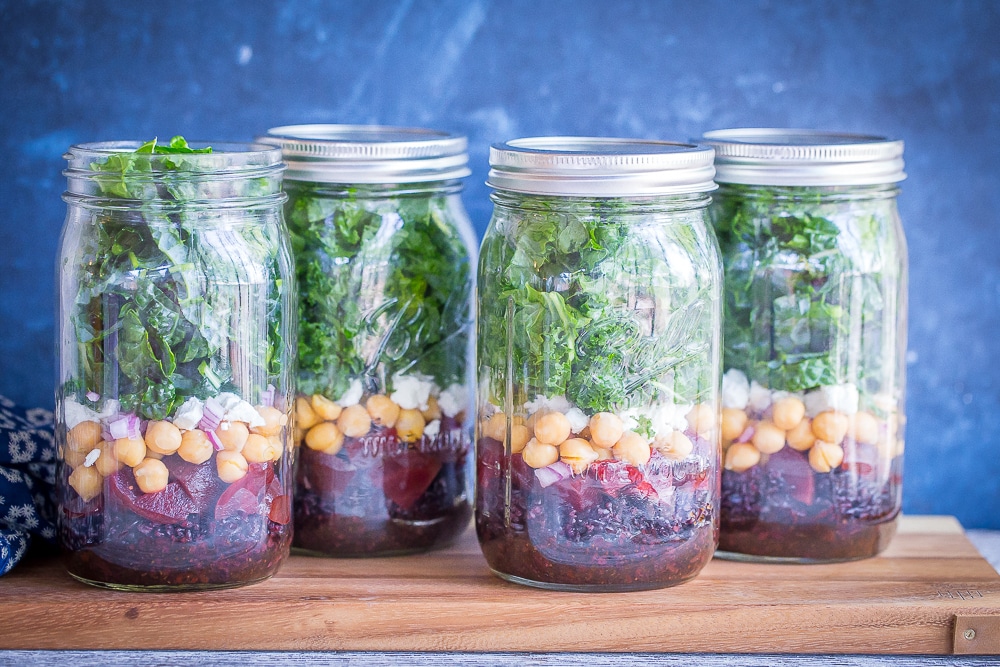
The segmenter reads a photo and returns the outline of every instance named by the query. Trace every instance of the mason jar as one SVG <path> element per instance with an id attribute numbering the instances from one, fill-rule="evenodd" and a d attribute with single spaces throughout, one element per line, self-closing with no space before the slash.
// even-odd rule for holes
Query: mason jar
<path id="1" fill-rule="evenodd" d="M 284 185 L 289 198 L 286 208 L 299 282 L 298 395 L 296 402 L 296 443 L 301 446 L 295 500 L 295 548 L 332 556 L 372 556 L 419 552 L 447 544 L 469 525 L 471 514 L 472 314 L 474 235 L 460 198 L 461 181 L 468 173 L 465 137 L 430 130 L 371 126 L 303 125 L 274 128 L 261 140 L 280 146 L 289 166 Z"/>
<path id="2" fill-rule="evenodd" d="M 872 557 L 884 549 L 895 531 L 901 499 L 905 380 L 907 254 L 896 202 L 897 183 L 904 179 L 901 142 L 881 137 L 786 129 L 736 129 L 709 132 L 704 139 L 715 147 L 718 189 L 711 211 L 725 266 L 724 361 L 722 431 L 724 452 L 721 547 L 726 556 L 757 560 L 838 561 Z"/>
<path id="3" fill-rule="evenodd" d="M 482 549 L 491 570 L 505 580 L 544 588 L 577 591 L 623 591 L 676 585 L 695 576 L 710 559 L 716 546 L 719 516 L 719 374 L 722 277 L 718 249 L 707 220 L 708 192 L 714 189 L 713 150 L 704 146 L 621 139 L 557 137 L 519 139 L 491 147 L 489 181 L 495 210 L 481 247 L 478 284 L 477 531 Z"/>
<path id="4" fill-rule="evenodd" d="M 59 374 L 56 395 L 56 433 L 61 462 L 58 485 L 60 537 L 70 575 L 86 583 L 124 590 L 179 590 L 229 587 L 259 581 L 272 575 L 290 552 L 292 471 L 290 429 L 294 329 L 291 257 L 282 215 L 281 152 L 266 146 L 221 143 L 195 150 L 177 137 L 168 144 L 119 142 L 73 145 L 66 154 L 67 212 L 58 258 L 58 334 Z"/>

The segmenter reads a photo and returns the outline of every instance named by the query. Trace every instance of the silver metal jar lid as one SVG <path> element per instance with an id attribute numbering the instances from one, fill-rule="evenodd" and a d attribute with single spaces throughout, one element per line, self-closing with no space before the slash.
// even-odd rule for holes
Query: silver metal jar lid
<path id="1" fill-rule="evenodd" d="M 707 192 L 715 189 L 713 159 L 714 151 L 706 145 L 674 143 L 661 141 L 587 137 L 532 137 L 491 145 L 487 185 L 496 189 L 527 194 L 603 197 L 644 196 Z"/>
<path id="2" fill-rule="evenodd" d="M 749 128 L 717 130 L 705 133 L 702 140 L 716 149 L 716 181 L 723 183 L 786 186 L 841 186 L 891 184 L 904 180 L 903 142 L 879 136 L 796 129 Z"/>
<path id="3" fill-rule="evenodd" d="M 275 127 L 268 130 L 268 134 L 256 139 L 260 142 L 280 147 L 288 168 L 285 177 L 290 180 L 348 184 L 396 184 L 451 180 L 466 177 L 472 172 L 468 168 L 467 139 L 463 136 L 426 129 L 366 125 L 310 124 Z"/>

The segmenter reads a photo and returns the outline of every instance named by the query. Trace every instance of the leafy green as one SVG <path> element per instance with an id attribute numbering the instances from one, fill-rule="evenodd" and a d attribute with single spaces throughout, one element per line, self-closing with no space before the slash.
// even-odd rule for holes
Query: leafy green
<path id="1" fill-rule="evenodd" d="M 878 354 L 866 353 L 868 361 L 859 364 L 849 345 L 869 345 L 881 335 L 862 338 L 858 323 L 865 322 L 869 330 L 883 321 L 883 289 L 891 289 L 897 277 L 883 254 L 891 244 L 883 196 L 865 204 L 854 198 L 849 207 L 830 190 L 727 185 L 719 193 L 712 208 L 714 226 L 722 253 L 725 275 L 724 328 L 724 367 L 742 370 L 753 380 L 776 390 L 799 391 L 846 382 L 863 383 L 866 374 L 877 375 L 889 360 L 878 359 Z"/>
<path id="2" fill-rule="evenodd" d="M 99 190 L 109 198 L 131 200 L 97 209 L 89 220 L 82 220 L 81 257 L 73 316 L 79 353 L 78 376 L 65 389 L 76 393 L 80 401 L 88 390 L 119 400 L 123 409 L 150 419 L 164 419 L 189 397 L 206 398 L 224 389 L 237 390 L 251 374 L 262 388 L 280 374 L 284 357 L 273 352 L 281 349 L 282 334 L 276 323 L 281 321 L 280 287 L 272 278 L 279 273 L 278 244 L 268 240 L 256 224 L 227 224 L 215 213 L 184 198 L 185 183 L 198 179 L 197 162 L 181 159 L 184 155 L 210 153 L 211 148 L 191 149 L 182 137 L 174 137 L 166 146 L 150 140 L 134 152 L 115 153 L 92 167 Z M 262 306 L 260 326 L 268 330 L 256 341 L 255 323 L 240 321 L 230 309 L 235 299 Z"/>
<path id="3" fill-rule="evenodd" d="M 355 379 L 365 379 L 365 387 L 387 387 L 387 379 L 398 373 L 420 373 L 431 377 L 441 387 L 465 380 L 466 347 L 471 330 L 470 303 L 472 286 L 467 246 L 447 214 L 447 194 L 403 193 L 387 189 L 356 189 L 330 194 L 321 185 L 290 183 L 287 213 L 299 287 L 298 391 L 338 399 Z"/>
<path id="4" fill-rule="evenodd" d="M 688 213 L 672 214 L 677 224 L 664 222 L 664 214 L 646 214 L 642 205 L 613 200 L 551 200 L 533 197 L 524 207 L 498 206 L 481 251 L 479 285 L 479 360 L 490 381 L 490 400 L 502 405 L 510 384 L 517 402 L 533 399 L 538 393 L 549 397 L 564 395 L 577 406 L 592 413 L 641 405 L 660 395 L 684 394 L 691 397 L 708 388 L 703 358 L 711 338 L 710 304 L 718 287 L 697 264 L 709 257 L 715 269 L 714 249 L 690 233 L 698 221 Z"/>

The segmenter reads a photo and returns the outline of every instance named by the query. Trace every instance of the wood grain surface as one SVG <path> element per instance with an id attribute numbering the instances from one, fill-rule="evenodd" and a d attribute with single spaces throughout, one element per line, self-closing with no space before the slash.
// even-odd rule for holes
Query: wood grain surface
<path id="1" fill-rule="evenodd" d="M 451 549 L 425 555 L 385 559 L 328 559 L 293 556 L 270 581 L 243 588 L 213 592 L 166 594 L 122 593 L 88 587 L 67 577 L 57 560 L 23 564 L 0 581 L 0 649 L 29 649 L 442 651 L 929 654 L 953 654 L 955 616 L 1000 616 L 1000 575 L 982 558 L 953 519 L 942 517 L 904 517 L 898 536 L 882 556 L 861 562 L 825 565 L 764 565 L 713 560 L 696 580 L 672 589 L 618 594 L 549 593 L 504 582 L 489 573 L 471 530 Z"/>

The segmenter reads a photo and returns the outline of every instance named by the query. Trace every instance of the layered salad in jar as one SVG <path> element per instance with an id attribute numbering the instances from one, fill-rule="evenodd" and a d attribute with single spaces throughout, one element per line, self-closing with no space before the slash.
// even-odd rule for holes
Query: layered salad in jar
<path id="1" fill-rule="evenodd" d="M 448 197 L 436 193 L 396 194 L 391 187 L 331 192 L 330 187 L 290 182 L 288 215 L 299 276 L 299 394 L 295 402 L 296 443 L 301 446 L 295 503 L 295 547 L 309 552 L 337 556 L 387 555 L 421 551 L 447 544 L 468 525 L 471 514 L 471 395 L 468 377 L 471 348 L 471 291 L 468 243 L 450 217 Z"/>
<path id="2" fill-rule="evenodd" d="M 718 301 L 717 256 L 712 240 L 683 213 L 666 225 L 612 199 L 577 202 L 518 202 L 528 210 L 511 209 L 503 196 L 494 195 L 497 208 L 480 256 L 478 458 L 476 522 L 481 547 L 492 570 L 504 579 L 546 588 L 587 591 L 644 589 L 676 584 L 694 577 L 713 555 L 718 523 L 718 414 L 716 400 Z"/>
<path id="3" fill-rule="evenodd" d="M 69 199 L 86 218 L 70 217 L 64 234 L 65 266 L 61 273 L 63 379 L 57 401 L 60 465 L 59 504 L 60 537 L 72 576 L 89 583 L 121 589 L 170 590 L 234 586 L 269 577 L 288 554 L 291 542 L 290 407 L 287 379 L 291 358 L 283 352 L 291 329 L 283 312 L 291 305 L 279 277 L 288 271 L 288 250 L 273 239 L 280 219 L 280 197 L 273 203 L 274 217 L 268 224 L 240 210 L 219 215 L 190 202 L 201 197 L 262 196 L 278 192 L 276 183 L 214 183 L 197 155 L 211 153 L 211 149 L 191 149 L 179 136 L 166 145 L 150 142 L 133 151 L 117 150 L 89 165 L 95 195 L 104 198 L 101 205 Z"/>
<path id="4" fill-rule="evenodd" d="M 896 221 L 884 195 L 870 199 L 823 189 L 810 193 L 801 188 L 767 188 L 728 185 L 720 191 L 715 220 L 726 269 L 725 349 L 721 423 L 724 457 L 721 549 L 727 556 L 812 561 L 850 560 L 877 555 L 892 537 L 900 507 L 903 440 L 902 429 L 903 349 L 901 312 L 905 311 L 905 274 L 894 241 Z"/>

